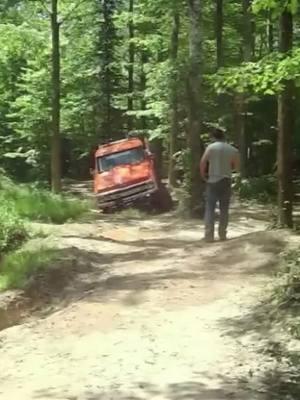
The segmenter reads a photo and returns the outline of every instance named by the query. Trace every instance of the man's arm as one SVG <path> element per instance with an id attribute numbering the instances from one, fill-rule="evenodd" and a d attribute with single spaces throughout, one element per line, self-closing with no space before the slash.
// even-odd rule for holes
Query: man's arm
<path id="1" fill-rule="evenodd" d="M 202 157 L 200 163 L 200 173 L 203 180 L 206 180 L 207 176 L 206 178 L 207 173 L 206 175 L 207 164 L 209 160 L 209 149 L 207 148 Z"/>

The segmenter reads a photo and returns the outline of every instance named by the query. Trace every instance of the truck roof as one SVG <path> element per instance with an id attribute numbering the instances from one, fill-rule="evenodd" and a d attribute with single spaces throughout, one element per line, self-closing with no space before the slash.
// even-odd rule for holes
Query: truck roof
<path id="1" fill-rule="evenodd" d="M 122 151 L 128 150 L 134 148 L 143 146 L 143 143 L 141 139 L 137 138 L 127 138 L 129 139 L 125 139 L 109 143 L 104 145 L 100 145 L 97 151 L 96 152 L 95 156 L 98 157 Z"/>

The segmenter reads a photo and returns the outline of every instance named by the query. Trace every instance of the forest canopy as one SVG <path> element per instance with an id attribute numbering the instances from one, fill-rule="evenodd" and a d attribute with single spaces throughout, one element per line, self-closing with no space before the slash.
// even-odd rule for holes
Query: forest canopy
<path id="1" fill-rule="evenodd" d="M 124 137 L 129 134 L 145 136 L 150 140 L 163 175 L 168 178 L 172 187 L 183 183 L 190 197 L 189 207 L 193 210 L 199 209 L 204 186 L 199 174 L 199 161 L 206 143 L 207 135 L 214 126 L 220 126 L 226 130 L 229 141 L 238 146 L 241 154 L 241 178 L 254 178 L 278 172 L 279 221 L 283 224 L 292 225 L 293 182 L 293 169 L 300 157 L 299 118 L 295 111 L 299 101 L 300 68 L 299 25 L 300 18 L 297 0 L 213 0 L 5 0 L 0 4 L 0 106 L 1 166 L 12 176 L 21 181 L 41 180 L 51 182 L 54 193 L 61 191 L 61 177 L 84 178 L 88 177 L 89 157 L 92 147 L 104 141 Z"/>

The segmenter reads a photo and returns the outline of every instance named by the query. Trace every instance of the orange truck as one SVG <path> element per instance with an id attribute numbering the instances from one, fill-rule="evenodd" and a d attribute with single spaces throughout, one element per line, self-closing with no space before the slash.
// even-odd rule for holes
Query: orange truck
<path id="1" fill-rule="evenodd" d="M 129 138 L 113 142 L 99 146 L 95 153 L 94 161 L 95 165 L 92 174 L 94 178 L 94 191 L 99 206 L 102 210 L 107 211 L 140 202 L 144 202 L 157 192 L 158 186 L 155 174 L 154 163 L 154 158 L 150 151 L 146 142 L 138 138 Z"/>

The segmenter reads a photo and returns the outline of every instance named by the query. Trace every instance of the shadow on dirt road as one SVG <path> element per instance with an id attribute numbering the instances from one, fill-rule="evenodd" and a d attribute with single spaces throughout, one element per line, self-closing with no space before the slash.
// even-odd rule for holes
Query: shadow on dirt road
<path id="1" fill-rule="evenodd" d="M 256 304 L 251 307 L 247 312 L 240 316 L 233 318 L 224 318 L 219 321 L 220 329 L 224 330 L 227 336 L 231 337 L 241 342 L 249 340 L 249 337 L 255 337 L 255 340 L 258 344 L 257 349 L 258 359 L 262 355 L 268 360 L 263 367 L 263 373 L 258 376 L 256 380 L 256 386 L 259 387 L 264 395 L 263 400 L 300 400 L 300 358 L 299 339 L 294 339 L 287 329 L 290 324 L 286 322 L 293 317 L 297 318 L 299 314 L 299 309 L 292 310 L 284 310 L 274 304 L 273 292 L 267 290 L 264 297 Z"/>
<path id="2" fill-rule="evenodd" d="M 129 241 L 116 240 L 103 236 L 95 237 L 72 235 L 64 236 L 62 240 L 77 238 L 83 247 L 69 247 L 56 251 L 59 262 L 35 277 L 25 291 L 24 296 L 30 298 L 36 309 L 45 313 L 50 313 L 55 310 L 63 308 L 76 301 L 89 301 L 105 303 L 122 292 L 126 292 L 124 303 L 128 305 L 136 305 L 139 301 L 143 301 L 142 292 L 163 289 L 171 282 L 182 281 L 191 282 L 196 287 L 204 281 L 215 280 L 220 273 L 224 279 L 252 275 L 273 273 L 273 268 L 277 262 L 279 253 L 283 250 L 285 243 L 271 233 L 263 232 L 256 232 L 222 243 L 216 243 L 208 246 L 203 242 L 198 242 L 173 238 L 144 239 Z M 96 247 L 106 242 L 114 244 L 113 251 L 101 253 Z M 55 303 L 55 308 L 48 307 L 51 303 Z M 156 270 L 151 269 L 153 264 L 157 265 Z M 249 268 L 252 260 L 254 264 Z M 128 298 L 135 299 L 128 302 Z"/>
<path id="3" fill-rule="evenodd" d="M 0 354 L 3 361 L 0 399 L 19 398 L 23 400 L 226 400 L 269 400 L 263 392 L 267 386 L 267 372 L 272 370 L 267 363 L 266 370 L 252 377 L 249 371 L 265 361 L 265 354 L 262 361 L 254 344 L 244 345 L 239 342 L 250 333 L 263 336 L 270 333 L 259 310 L 259 299 L 271 277 L 278 262 L 278 256 L 285 246 L 284 238 L 276 233 L 264 231 L 262 227 L 247 225 L 233 229 L 233 239 L 208 245 L 199 240 L 201 227 L 194 226 L 192 221 L 180 223 L 169 218 L 160 223 L 152 219 L 129 224 L 125 221 L 116 225 L 110 222 L 89 224 L 68 224 L 55 231 L 58 257 L 60 261 L 36 277 L 25 290 L 25 295 L 33 299 L 34 307 L 30 309 L 33 324 L 16 326 L 2 332 Z"/>
<path id="4" fill-rule="evenodd" d="M 91 390 L 79 395 L 69 395 L 65 392 L 61 392 L 51 389 L 42 390 L 35 393 L 33 398 L 37 400 L 51 399 L 56 400 L 142 400 L 161 399 L 168 400 L 253 400 L 257 399 L 255 392 L 255 388 L 250 392 L 244 390 L 242 383 L 232 382 L 229 377 L 216 376 L 219 383 L 214 387 L 209 387 L 208 384 L 199 382 L 199 380 L 171 384 L 163 388 L 148 383 L 142 382 L 137 386 L 125 392 L 116 388 L 105 392 Z M 209 377 L 202 376 L 203 381 L 209 381 Z"/>

